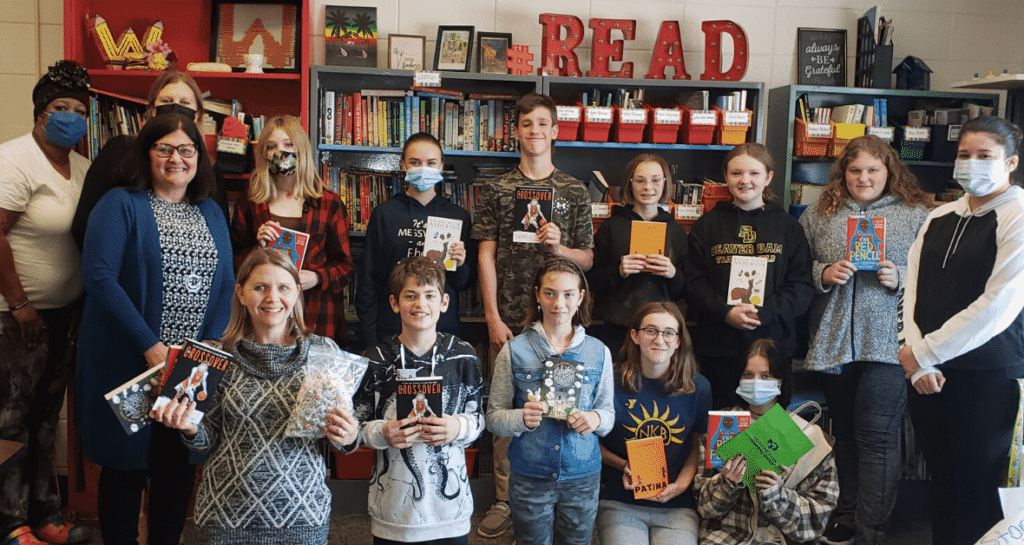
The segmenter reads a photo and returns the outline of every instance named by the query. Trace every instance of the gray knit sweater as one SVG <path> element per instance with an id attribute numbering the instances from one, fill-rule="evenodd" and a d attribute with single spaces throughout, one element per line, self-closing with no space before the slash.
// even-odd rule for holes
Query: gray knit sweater
<path id="1" fill-rule="evenodd" d="M 876 271 L 858 271 L 852 280 L 843 285 L 823 286 L 821 280 L 822 271 L 835 262 L 846 259 L 846 228 L 848 216 L 885 217 L 885 258 L 897 265 L 901 288 L 906 268 L 908 251 L 928 213 L 924 207 L 910 207 L 890 194 L 882 197 L 865 209 L 850 200 L 835 213 L 827 216 L 818 215 L 817 204 L 811 206 L 802 214 L 800 221 L 811 248 L 813 259 L 812 273 L 817 292 L 809 313 L 810 339 L 808 353 L 803 363 L 796 362 L 795 367 L 807 370 L 838 372 L 838 366 L 855 361 L 867 361 L 897 364 L 897 309 L 900 289 L 890 290 L 879 283 Z"/>

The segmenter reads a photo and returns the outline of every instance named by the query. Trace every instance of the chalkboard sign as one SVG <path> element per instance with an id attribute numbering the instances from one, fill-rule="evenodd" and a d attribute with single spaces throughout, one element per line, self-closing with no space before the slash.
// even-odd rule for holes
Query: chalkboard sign
<path id="1" fill-rule="evenodd" d="M 798 28 L 798 84 L 803 85 L 834 86 L 846 86 L 846 29 L 824 29 Z"/>

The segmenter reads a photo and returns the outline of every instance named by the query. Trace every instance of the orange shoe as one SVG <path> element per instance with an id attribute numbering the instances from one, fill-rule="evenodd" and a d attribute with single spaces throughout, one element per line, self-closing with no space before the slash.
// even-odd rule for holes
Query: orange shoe
<path id="1" fill-rule="evenodd" d="M 48 545 L 46 542 L 38 540 L 33 534 L 31 530 L 28 526 L 23 526 L 16 529 L 3 538 L 2 545 Z"/>
<path id="2" fill-rule="evenodd" d="M 58 514 L 55 514 L 43 521 L 42 525 L 34 531 L 35 537 L 47 543 L 54 544 L 69 544 L 82 542 L 90 539 L 90 532 L 87 528 L 67 522 Z"/>

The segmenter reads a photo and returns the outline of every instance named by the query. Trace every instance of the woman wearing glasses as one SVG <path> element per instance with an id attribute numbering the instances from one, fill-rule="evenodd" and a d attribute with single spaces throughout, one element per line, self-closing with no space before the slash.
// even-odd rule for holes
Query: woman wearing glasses
<path id="1" fill-rule="evenodd" d="M 594 265 L 586 275 L 595 296 L 594 317 L 604 322 L 603 326 L 592 327 L 593 335 L 603 341 L 615 355 L 619 355 L 619 349 L 626 337 L 630 322 L 637 310 L 650 301 L 681 301 L 684 282 L 682 264 L 687 252 L 687 235 L 683 228 L 675 222 L 672 215 L 658 206 L 668 202 L 672 181 L 669 167 L 661 156 L 645 153 L 637 156 L 626 166 L 626 178 L 621 195 L 622 205 L 616 206 L 611 217 L 604 221 L 595 236 Z M 663 254 L 642 255 L 630 253 L 632 226 L 635 221 L 663 222 L 667 224 Z"/>
<path id="2" fill-rule="evenodd" d="M 117 187 L 104 195 L 90 215 L 84 243 L 83 271 L 86 299 L 79 343 L 79 360 L 76 381 L 76 418 L 83 451 L 87 458 L 101 467 L 98 495 L 98 510 L 103 542 L 109 545 L 136 544 L 141 497 L 149 479 L 149 544 L 178 544 L 195 478 L 195 468 L 177 432 L 163 426 L 148 426 L 128 436 L 104 399 L 104 394 L 166 359 L 168 346 L 190 339 L 220 339 L 229 320 L 233 282 L 232 256 L 226 220 L 218 205 L 210 198 L 216 183 L 202 138 L 192 119 L 177 113 L 166 113 L 149 120 L 133 142 Z"/>
<path id="3" fill-rule="evenodd" d="M 689 491 L 699 464 L 699 446 L 696 438 L 706 431 L 707 413 L 711 406 L 710 384 L 698 371 L 690 337 L 686 330 L 682 313 L 673 302 L 652 302 L 646 304 L 632 317 L 631 328 L 623 350 L 624 359 L 616 365 L 615 384 L 615 423 L 610 433 L 600 440 L 602 459 L 602 483 L 597 523 L 603 543 L 697 544 L 698 520 L 693 494 Z M 666 488 L 650 499 L 634 500 L 632 476 L 626 454 L 626 440 L 661 435 L 664 441 L 670 482 Z"/>

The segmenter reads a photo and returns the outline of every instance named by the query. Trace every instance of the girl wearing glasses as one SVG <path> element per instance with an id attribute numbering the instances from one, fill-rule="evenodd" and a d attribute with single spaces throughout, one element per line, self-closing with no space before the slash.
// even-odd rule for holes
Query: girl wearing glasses
<path id="1" fill-rule="evenodd" d="M 677 305 L 671 302 L 652 302 L 644 305 L 632 318 L 629 336 L 622 350 L 622 361 L 615 366 L 615 423 L 609 434 L 601 439 L 602 485 L 597 521 L 602 543 L 697 544 L 698 518 L 690 487 L 700 462 L 698 438 L 706 429 L 711 400 L 710 384 L 699 372 L 683 316 Z M 626 454 L 626 441 L 660 434 L 663 438 L 668 465 L 669 485 L 655 497 L 641 500 L 634 499 L 632 477 Z"/>
<path id="2" fill-rule="evenodd" d="M 216 183 L 202 136 L 191 119 L 178 113 L 165 113 L 152 118 L 133 141 L 116 188 L 105 193 L 91 213 L 84 241 L 83 271 L 86 299 L 80 335 L 76 385 L 76 414 L 79 436 L 85 457 L 101 467 L 98 495 L 98 509 L 103 542 L 113 545 L 136 544 L 142 491 L 149 485 L 149 544 L 178 544 L 195 478 L 195 467 L 177 432 L 161 426 L 148 426 L 128 436 L 104 399 L 104 394 L 146 370 L 165 362 L 169 345 L 191 340 L 220 339 L 228 322 L 234 278 L 226 219 L 211 197 Z"/>
<path id="3" fill-rule="evenodd" d="M 299 273 L 303 292 L 306 326 L 316 334 L 334 339 L 341 347 L 346 343 L 343 291 L 350 281 L 354 268 L 350 253 L 348 235 L 349 223 L 344 202 L 338 194 L 326 188 L 316 171 L 316 163 L 311 145 L 298 119 L 291 116 L 278 116 L 267 121 L 254 150 L 255 164 L 248 191 L 239 198 L 231 225 L 231 232 L 236 265 L 240 265 L 254 247 L 272 245 L 280 236 L 283 228 L 309 234 L 309 240 Z"/>
<path id="4" fill-rule="evenodd" d="M 674 219 L 673 215 L 658 206 L 668 202 L 672 181 L 669 167 L 662 157 L 644 152 L 636 157 L 626 166 L 626 180 L 621 192 L 622 205 L 616 206 L 611 217 L 604 221 L 595 235 L 594 266 L 586 273 L 595 297 L 594 316 L 605 324 L 592 329 L 592 334 L 606 343 L 613 354 L 617 354 L 629 330 L 629 324 L 638 309 L 650 301 L 681 301 L 684 284 L 683 264 L 687 251 L 687 240 L 685 231 Z M 663 254 L 642 255 L 630 253 L 631 229 L 634 221 L 662 222 L 667 225 Z"/>

